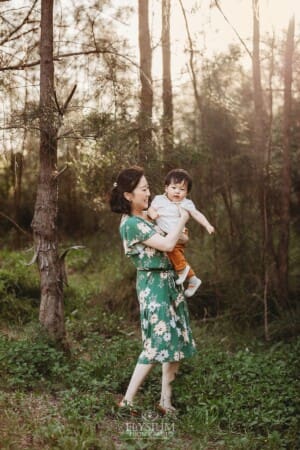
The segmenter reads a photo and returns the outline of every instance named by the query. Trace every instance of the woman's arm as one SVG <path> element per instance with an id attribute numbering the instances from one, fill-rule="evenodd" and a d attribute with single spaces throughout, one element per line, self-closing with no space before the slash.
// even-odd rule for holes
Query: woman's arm
<path id="1" fill-rule="evenodd" d="M 189 213 L 184 209 L 180 208 L 180 212 L 181 214 L 180 219 L 175 229 L 170 232 L 165 236 L 162 236 L 158 233 L 154 235 L 142 243 L 148 246 L 156 249 L 162 251 L 172 251 L 176 244 L 189 217 Z"/>

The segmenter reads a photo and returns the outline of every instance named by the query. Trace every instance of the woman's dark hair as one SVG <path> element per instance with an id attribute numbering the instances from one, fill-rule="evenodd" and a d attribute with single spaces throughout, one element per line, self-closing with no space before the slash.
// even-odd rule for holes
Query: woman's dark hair
<path id="1" fill-rule="evenodd" d="M 109 199 L 110 207 L 112 212 L 126 214 L 131 215 L 131 205 L 129 201 L 124 197 L 124 193 L 127 192 L 131 193 L 136 187 L 144 174 L 143 168 L 137 166 L 133 166 L 123 170 L 119 173 L 117 177 L 110 195 L 110 201 Z"/>
<path id="2" fill-rule="evenodd" d="M 173 169 L 166 175 L 165 182 L 165 186 L 167 186 L 172 183 L 182 183 L 183 180 L 187 185 L 187 191 L 190 192 L 192 188 L 192 179 L 188 172 L 186 170 L 182 169 Z"/>

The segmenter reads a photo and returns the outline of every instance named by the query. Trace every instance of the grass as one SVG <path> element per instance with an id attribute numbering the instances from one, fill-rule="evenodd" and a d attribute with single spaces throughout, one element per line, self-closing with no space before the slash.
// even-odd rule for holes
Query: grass
<path id="1" fill-rule="evenodd" d="M 130 267 L 124 276 L 131 281 L 125 286 L 121 278 L 114 291 L 119 298 L 115 301 L 111 293 L 114 271 L 118 271 L 118 258 L 114 259 L 114 267 L 105 266 L 105 275 L 94 270 L 88 273 L 83 269 L 90 254 L 80 255 L 74 252 L 69 265 L 71 273 L 70 286 L 66 291 L 66 324 L 71 351 L 66 355 L 48 340 L 37 323 L 38 310 L 34 294 L 37 281 L 34 271 L 25 277 L 24 266 L 14 254 L 7 255 L 4 268 L 1 262 L 2 280 L 2 297 L 9 293 L 13 301 L 16 321 L 10 314 L 9 303 L 2 303 L 0 346 L 0 448 L 4 450 L 35 449 L 41 450 L 154 449 L 196 450 L 231 449 L 298 450 L 300 446 L 298 433 L 300 413 L 299 404 L 299 391 L 297 382 L 300 341 L 297 337 L 265 343 L 254 330 L 243 333 L 236 331 L 230 322 L 223 320 L 193 321 L 192 326 L 198 348 L 197 356 L 182 362 L 179 374 L 174 383 L 174 402 L 180 414 L 173 418 L 160 418 L 155 408 L 160 389 L 160 367 L 156 366 L 147 378 L 137 399 L 138 417 L 133 417 L 127 412 L 119 412 L 115 404 L 125 390 L 140 350 L 139 322 L 126 316 L 126 306 L 136 316 L 133 300 L 127 298 L 134 290 L 132 273 Z M 150 438 L 141 437 L 141 432 L 150 434 Z M 13 269 L 17 275 L 12 277 Z"/>

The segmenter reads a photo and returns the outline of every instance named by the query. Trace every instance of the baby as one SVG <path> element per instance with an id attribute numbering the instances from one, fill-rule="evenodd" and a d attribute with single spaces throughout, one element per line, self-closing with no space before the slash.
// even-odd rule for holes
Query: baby
<path id="1" fill-rule="evenodd" d="M 187 210 L 193 218 L 207 230 L 209 234 L 215 232 L 214 228 L 200 211 L 197 210 L 194 204 L 191 200 L 186 198 L 192 187 L 192 180 L 188 172 L 182 169 L 173 169 L 167 175 L 165 181 L 165 194 L 155 196 L 148 210 L 148 214 L 151 219 L 155 220 L 160 229 L 166 233 L 169 233 L 178 221 L 180 216 L 179 206 Z M 183 284 L 186 279 L 188 280 L 188 286 L 185 292 L 185 297 L 192 297 L 201 284 L 201 280 L 195 275 L 195 273 L 187 262 L 184 254 L 185 244 L 188 239 L 186 229 L 172 252 L 168 252 L 168 256 L 171 261 L 178 276 L 176 284 Z"/>

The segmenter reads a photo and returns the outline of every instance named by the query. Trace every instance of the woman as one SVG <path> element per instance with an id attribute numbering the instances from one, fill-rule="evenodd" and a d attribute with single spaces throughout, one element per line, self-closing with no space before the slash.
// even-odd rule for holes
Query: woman
<path id="1" fill-rule="evenodd" d="M 178 370 L 180 360 L 193 355 L 196 350 L 190 327 L 189 317 L 186 302 L 182 292 L 175 283 L 175 273 L 165 252 L 172 251 L 189 217 L 187 211 L 181 209 L 181 218 L 174 230 L 164 236 L 159 233 L 153 223 L 148 220 L 145 212 L 149 205 L 150 190 L 142 168 L 136 166 L 122 170 L 118 176 L 111 193 L 110 204 L 112 212 L 123 214 L 120 226 L 120 232 L 123 242 L 125 254 L 130 257 L 137 269 L 137 294 L 139 299 L 143 347 L 125 395 L 119 406 L 132 406 L 134 397 L 142 383 L 154 364 L 162 363 L 162 385 L 159 406 L 160 412 L 167 413 L 175 410 L 171 401 L 171 384 Z"/>

